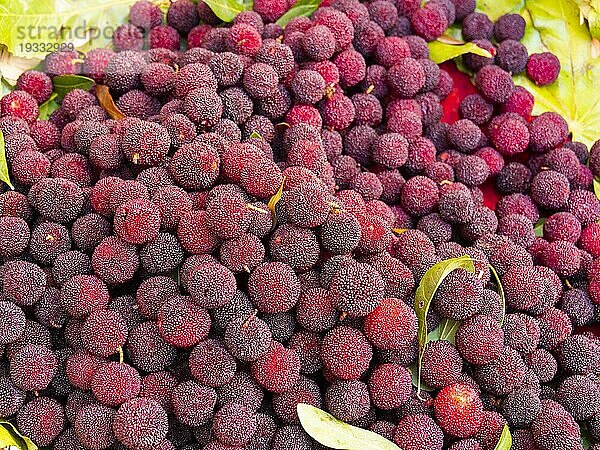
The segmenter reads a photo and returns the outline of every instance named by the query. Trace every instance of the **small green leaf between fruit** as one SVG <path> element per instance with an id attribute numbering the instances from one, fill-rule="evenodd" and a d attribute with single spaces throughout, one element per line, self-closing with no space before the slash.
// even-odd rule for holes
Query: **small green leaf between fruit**
<path id="1" fill-rule="evenodd" d="M 500 322 L 500 325 L 503 325 L 506 313 L 506 302 L 505 293 L 498 273 L 495 268 L 491 265 L 490 266 L 490 270 L 496 281 L 498 287 L 497 290 L 502 302 L 502 314 Z"/>
<path id="2" fill-rule="evenodd" d="M 547 218 L 543 217 L 538 220 L 539 221 L 535 224 L 534 229 L 535 235 L 538 237 L 543 237 L 543 233 L 544 225 L 546 221 L 546 219 Z"/>
<path id="3" fill-rule="evenodd" d="M 297 17 L 304 16 L 309 17 L 318 7 L 322 0 L 300 0 L 275 22 L 283 28 L 288 24 L 290 20 Z"/>
<path id="4" fill-rule="evenodd" d="M 14 190 L 14 187 L 11 182 L 10 179 L 6 157 L 5 146 L 5 142 L 3 133 L 0 129 L 0 181 L 6 183 L 10 188 Z"/>
<path id="5" fill-rule="evenodd" d="M 491 58 L 492 56 L 490 52 L 477 46 L 477 45 L 471 42 L 466 43 L 452 44 L 450 40 L 444 40 L 444 42 L 437 40 L 429 43 L 430 57 L 433 61 L 439 64 L 446 61 L 451 60 L 465 54 L 472 53 L 484 57 Z"/>
<path id="6" fill-rule="evenodd" d="M 248 3 L 243 2 L 239 2 L 235 0 L 201 0 L 205 2 L 217 17 L 225 22 L 232 22 L 239 13 L 244 11 L 250 9 L 252 5 Z"/>
<path id="7" fill-rule="evenodd" d="M 593 183 L 594 192 L 599 201 L 600 199 L 600 177 L 595 177 Z"/>
<path id="8" fill-rule="evenodd" d="M 585 423 L 580 424 L 581 441 L 582 447 L 583 445 L 584 450 L 588 450 L 594 441 Z"/>
<path id="9" fill-rule="evenodd" d="M 254 130 L 250 135 L 249 138 L 253 138 L 262 139 L 262 137 L 258 132 Z"/>
<path id="10" fill-rule="evenodd" d="M 469 255 L 464 255 L 460 257 L 448 259 L 440 262 L 431 267 L 425 274 L 421 280 L 415 294 L 415 299 L 414 308 L 419 322 L 418 335 L 419 356 L 418 361 L 419 382 L 417 387 L 420 392 L 420 374 L 423 355 L 428 340 L 427 317 L 430 305 L 439 287 L 446 277 L 453 271 L 457 269 L 463 269 L 471 272 L 475 272 L 473 260 Z"/>
<path id="11" fill-rule="evenodd" d="M 440 336 L 440 340 L 444 340 L 449 342 L 455 345 L 455 336 L 459 326 L 460 326 L 460 321 L 449 319 L 444 319 L 441 325 Z"/>
<path id="12" fill-rule="evenodd" d="M 10 422 L 4 421 L 0 421 L 0 448 L 8 447 L 6 448 L 16 447 L 20 450 L 37 450 L 38 448 L 30 439 L 20 434 L 18 430 Z"/>
<path id="13" fill-rule="evenodd" d="M 60 108 L 60 105 L 56 101 L 58 94 L 53 92 L 49 99 L 42 103 L 39 107 L 39 120 L 47 120 L 54 111 Z"/>
<path id="14" fill-rule="evenodd" d="M 508 425 L 505 425 L 503 431 L 497 444 L 495 448 L 495 450 L 510 450 L 512 445 L 512 437 Z"/>
<path id="15" fill-rule="evenodd" d="M 273 219 L 273 225 L 275 226 L 277 222 L 276 209 L 276 207 L 278 203 L 281 199 L 286 179 L 285 175 L 282 179 L 282 180 L 281 184 L 278 190 L 269 200 L 268 204 L 268 208 L 271 212 Z"/>
<path id="16" fill-rule="evenodd" d="M 348 450 L 401 450 L 398 446 L 376 433 L 347 424 L 337 419 L 328 413 L 311 405 L 301 403 L 297 405 L 298 415 L 302 426 L 307 433 L 314 439 L 324 446 L 335 449 Z"/>
<path id="17" fill-rule="evenodd" d="M 10 85 L 7 80 L 0 75 L 0 99 L 9 93 L 13 91 L 13 86 Z"/>
<path id="18" fill-rule="evenodd" d="M 419 386 L 419 373 L 417 365 L 416 364 L 408 368 L 411 374 L 411 378 L 412 384 L 415 388 Z M 420 383 L 420 390 L 423 391 L 429 392 L 433 392 L 435 389 L 429 386 L 421 381 Z M 433 338 L 432 341 L 434 340 Z"/>
<path id="19" fill-rule="evenodd" d="M 54 92 L 57 94 L 57 98 L 62 99 L 66 94 L 75 89 L 89 90 L 95 83 L 93 79 L 84 76 L 78 75 L 64 75 L 60 76 L 53 77 Z"/>

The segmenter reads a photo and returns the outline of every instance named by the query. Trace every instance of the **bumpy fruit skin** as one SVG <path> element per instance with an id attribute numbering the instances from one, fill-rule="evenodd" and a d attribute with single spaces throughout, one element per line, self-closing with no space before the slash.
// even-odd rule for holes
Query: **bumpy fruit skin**
<path id="1" fill-rule="evenodd" d="M 418 450 L 424 448 L 423 445 L 432 450 L 440 450 L 443 448 L 444 434 L 442 430 L 434 420 L 434 419 L 424 414 L 410 414 L 400 420 L 394 434 L 394 442 L 403 449 L 410 450 Z"/>
<path id="2" fill-rule="evenodd" d="M 139 373 L 132 367 L 125 363 L 109 362 L 100 366 L 92 378 L 91 389 L 97 399 L 103 404 L 109 406 L 117 406 L 136 396 L 139 392 L 141 384 L 141 379 Z"/>
<path id="3" fill-rule="evenodd" d="M 6 116 L 11 115 L 23 119 L 28 122 L 31 123 L 35 122 L 39 114 L 39 110 L 36 99 L 29 93 L 23 90 L 16 90 L 4 96 L 0 102 L 0 112 L 2 116 Z"/>
<path id="4" fill-rule="evenodd" d="M 403 301 L 395 298 L 384 298 L 376 309 L 365 318 L 364 327 L 365 334 L 374 345 L 382 349 L 391 349 L 400 348 L 406 346 L 410 341 L 416 337 L 417 327 L 417 321 L 416 316 L 412 308 L 408 307 Z"/>
<path id="5" fill-rule="evenodd" d="M 458 382 L 462 373 L 463 363 L 461 356 L 454 346 L 445 341 L 435 341 L 427 344 L 424 350 L 422 360 L 421 376 L 424 383 L 433 388 L 442 388 L 451 384 Z"/>
<path id="6" fill-rule="evenodd" d="M 155 448 L 165 439 L 168 428 L 167 414 L 157 402 L 153 400 L 142 398 L 136 398 L 128 401 L 120 406 L 114 418 L 113 425 L 113 430 L 117 439 L 122 443 L 131 448 L 138 448 L 141 450 Z"/>
<path id="7" fill-rule="evenodd" d="M 27 391 L 40 391 L 46 388 L 56 373 L 58 361 L 54 353 L 49 349 L 41 345 L 26 345 L 13 354 L 10 360 L 10 376 L 14 383 L 21 389 Z"/>
<path id="8" fill-rule="evenodd" d="M 483 405 L 477 392 L 472 388 L 463 384 L 455 384 L 446 387 L 439 392 L 434 401 L 434 408 L 436 419 L 444 431 L 454 436 L 461 437 L 468 437 L 474 435 L 479 429 L 481 425 L 481 415 L 483 411 Z"/>
<path id="9" fill-rule="evenodd" d="M 368 367 L 372 357 L 372 348 L 365 336 L 358 330 L 344 326 L 340 326 L 330 331 L 323 340 L 321 348 L 321 356 L 325 368 L 337 378 L 347 380 L 358 379 Z"/>
<path id="10" fill-rule="evenodd" d="M 476 75 L 475 82 L 481 93 L 485 98 L 493 103 L 502 103 L 507 100 L 514 88 L 514 84 L 509 73 L 494 65 L 487 65 L 480 69 Z"/>
<path id="11" fill-rule="evenodd" d="M 400 365 L 394 364 L 382 364 L 374 369 L 370 375 L 368 384 L 371 400 L 376 407 L 387 410 L 398 408 L 410 397 L 412 384 L 410 371 Z"/>
<path id="12" fill-rule="evenodd" d="M 584 228 L 581 234 L 580 244 L 582 248 L 596 258 L 600 257 L 600 225 L 597 223 L 593 223 Z"/>
<path id="13" fill-rule="evenodd" d="M 527 64 L 527 74 L 537 85 L 546 85 L 555 81 L 560 73 L 561 67 L 559 59 L 553 54 L 549 52 L 543 52 L 545 53 L 533 54 L 531 55 Z"/>
<path id="14" fill-rule="evenodd" d="M 62 406 L 54 399 L 47 397 L 38 397 L 29 402 L 22 408 L 17 415 L 17 425 L 20 431 L 32 440 L 36 445 L 43 446 L 49 446 L 60 433 L 63 429 L 65 423 L 64 410 Z"/>
<path id="15" fill-rule="evenodd" d="M 190 426 L 203 426 L 210 418 L 216 404 L 217 397 L 216 392 L 212 388 L 204 386 L 194 381 L 185 381 L 173 388 L 172 395 L 173 410 L 178 420 L 184 424 Z"/>
<path id="16" fill-rule="evenodd" d="M 128 334 L 127 325 L 125 321 L 120 314 L 114 311 L 106 310 L 98 310 L 91 313 L 86 320 L 81 330 L 81 335 L 82 341 L 86 349 L 91 353 L 101 357 L 107 357 L 118 351 L 125 343 Z"/>
<path id="17" fill-rule="evenodd" d="M 500 356 L 504 346 L 504 334 L 498 323 L 493 317 L 489 316 L 477 315 L 462 323 L 457 332 L 456 339 L 456 343 L 457 347 L 465 359 L 472 364 L 485 364 Z"/>
<path id="18" fill-rule="evenodd" d="M 366 383 L 356 380 L 338 380 L 331 384 L 328 388 L 325 395 L 325 402 L 326 408 L 329 412 L 340 420 L 350 422 L 358 420 L 367 415 L 370 407 L 370 397 Z"/>
<path id="19" fill-rule="evenodd" d="M 234 377 L 236 368 L 236 362 L 232 355 L 225 349 L 221 342 L 213 339 L 208 339 L 201 342 L 195 347 L 190 355 L 189 365 L 192 375 L 201 383 L 206 386 L 217 387 L 227 384 Z"/>
<path id="20" fill-rule="evenodd" d="M 40 104 L 46 101 L 51 95 L 53 88 L 52 82 L 49 76 L 42 72 L 33 70 L 29 70 L 22 73 L 18 78 L 16 87 L 17 89 L 28 93 Z"/>
<path id="21" fill-rule="evenodd" d="M 580 431 L 579 427 L 572 417 L 561 405 L 554 401 L 549 399 L 543 399 L 540 413 L 531 425 L 531 429 L 534 442 L 541 450 L 557 450 L 560 448 L 576 448 L 580 442 Z"/>
<path id="22" fill-rule="evenodd" d="M 293 350 L 284 348 L 282 345 L 276 342 L 272 342 L 268 351 L 260 358 L 251 364 L 251 373 L 256 382 L 266 389 L 271 392 L 280 393 L 287 391 L 296 383 L 299 377 L 300 367 L 300 361 L 297 353 Z"/>
<path id="23" fill-rule="evenodd" d="M 365 264 L 359 264 L 341 268 L 339 272 L 333 277 L 331 287 L 334 306 L 339 310 L 355 316 L 364 316 L 372 312 L 383 298 L 384 288 L 384 283 L 381 277 L 377 271 L 371 267 Z"/>
<path id="24" fill-rule="evenodd" d="M 262 312 L 270 313 L 283 312 L 287 311 L 293 307 L 297 301 L 300 293 L 300 285 L 297 277 L 289 265 L 281 262 L 274 262 L 264 264 L 251 273 L 248 287 L 251 299 L 257 309 Z"/>
<path id="25" fill-rule="evenodd" d="M 107 448 L 115 442 L 115 437 L 112 428 L 112 424 L 116 411 L 108 407 L 100 405 L 89 405 L 80 409 L 77 413 L 74 426 L 75 432 L 79 441 L 87 447 L 93 449 L 100 449 Z"/>

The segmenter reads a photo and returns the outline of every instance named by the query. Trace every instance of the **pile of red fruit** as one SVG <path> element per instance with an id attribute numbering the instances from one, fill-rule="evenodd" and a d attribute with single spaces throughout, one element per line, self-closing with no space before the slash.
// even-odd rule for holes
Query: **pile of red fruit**
<path id="1" fill-rule="evenodd" d="M 164 24 L 160 8 L 144 0 L 131 7 L 130 23 L 117 27 L 114 49 L 53 53 L 45 59 L 45 73 L 30 71 L 20 77 L 16 90 L 0 100 L 0 125 L 14 191 L 3 185 L 0 201 L 0 412 L 38 445 L 52 449 L 209 450 L 322 449 L 300 426 L 296 406 L 302 402 L 324 409 L 341 420 L 383 435 L 404 450 L 493 450 L 508 423 L 516 450 L 581 450 L 581 426 L 592 442 L 600 442 L 600 343 L 595 336 L 573 330 L 600 322 L 600 203 L 592 191 L 593 176 L 600 176 L 600 142 L 591 148 L 571 140 L 565 120 L 552 111 L 532 118 L 533 95 L 513 83 L 512 74 L 524 71 L 539 85 L 554 82 L 561 66 L 553 54 L 529 55 L 521 42 L 526 22 L 518 15 L 505 15 L 495 22 L 475 10 L 475 0 L 414 0 L 328 0 L 311 17 L 294 17 L 284 29 L 273 22 L 291 6 L 281 0 L 254 0 L 255 10 L 241 13 L 225 27 L 204 3 L 172 2 Z M 464 64 L 475 72 L 476 92 L 460 100 L 460 120 L 444 124 L 442 102 L 454 89 L 451 75 L 429 59 L 428 44 L 454 23 L 462 25 L 463 38 L 491 51 L 492 58 L 466 54 Z M 428 341 L 421 360 L 421 381 L 428 391 L 416 392 L 419 322 L 413 306 L 416 288 L 433 264 L 464 255 L 472 257 L 476 271 L 455 270 L 442 281 L 427 317 L 428 328 L 459 321 L 454 339 Z M 53 76 L 83 73 L 108 88 L 121 114 L 109 116 L 94 91 L 71 90 L 48 120 L 38 120 L 39 105 L 51 96 Z M 493 188 L 500 200 L 493 206 L 483 193 Z M 501 287 L 491 275 L 490 265 L 500 274 Z"/>

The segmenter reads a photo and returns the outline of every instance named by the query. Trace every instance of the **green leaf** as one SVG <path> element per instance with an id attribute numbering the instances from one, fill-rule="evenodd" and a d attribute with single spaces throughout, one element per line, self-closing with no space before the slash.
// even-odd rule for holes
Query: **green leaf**
<path id="1" fill-rule="evenodd" d="M 494 277 L 496 281 L 498 287 L 497 290 L 502 302 L 502 316 L 500 321 L 500 325 L 503 325 L 506 313 L 506 302 L 505 293 L 498 273 L 495 268 L 491 265 L 489 266 L 490 270 Z"/>
<path id="2" fill-rule="evenodd" d="M 535 224 L 534 229 L 535 235 L 538 237 L 543 237 L 543 231 L 544 225 L 547 219 L 545 217 L 541 217 L 537 223 Z"/>
<path id="3" fill-rule="evenodd" d="M 5 421 L 0 421 L 0 448 L 14 446 L 21 450 L 36 450 L 39 448 L 27 437 L 21 435 L 14 425 L 9 422 Z"/>
<path id="4" fill-rule="evenodd" d="M 594 441 L 585 423 L 581 423 L 580 426 L 581 439 L 581 443 L 584 449 L 584 450 L 588 450 L 591 445 L 592 445 Z"/>
<path id="5" fill-rule="evenodd" d="M 250 135 L 249 138 L 255 138 L 262 139 L 262 137 L 258 132 L 254 130 Z"/>
<path id="6" fill-rule="evenodd" d="M 444 340 L 449 342 L 453 344 L 455 343 L 455 336 L 457 331 L 460 324 L 460 321 L 449 319 L 444 319 L 441 324 L 440 336 L 440 340 Z"/>
<path id="7" fill-rule="evenodd" d="M 456 58 L 467 53 L 471 53 L 490 58 L 493 56 L 488 51 L 479 47 L 475 44 L 471 42 L 456 44 L 451 44 L 437 40 L 429 43 L 430 57 L 433 61 L 439 64 L 446 61 Z"/>
<path id="8" fill-rule="evenodd" d="M 508 425 L 505 425 L 499 440 L 494 450 L 510 450 L 512 445 L 512 437 Z"/>
<path id="9" fill-rule="evenodd" d="M 39 120 L 47 120 L 54 111 L 60 108 L 60 105 L 56 101 L 58 94 L 54 92 L 50 97 L 50 98 L 43 103 L 39 107 Z"/>
<path id="10" fill-rule="evenodd" d="M 471 256 L 465 255 L 460 257 L 448 259 L 440 262 L 431 267 L 425 274 L 421 280 L 415 294 L 415 300 L 414 307 L 419 322 L 418 335 L 419 357 L 418 367 L 419 375 L 419 380 L 418 393 L 420 389 L 420 376 L 421 364 L 425 348 L 428 341 L 427 316 L 431 302 L 437 290 L 446 277 L 455 269 L 463 269 L 472 272 L 476 272 Z"/>
<path id="11" fill-rule="evenodd" d="M 486 13 L 492 21 L 495 21 L 501 16 L 508 13 L 513 13 L 522 9 L 524 2 L 523 0 L 477 0 L 477 11 Z"/>
<path id="12" fill-rule="evenodd" d="M 13 90 L 13 86 L 10 85 L 7 80 L 0 75 L 0 99 L 9 93 Z"/>
<path id="13" fill-rule="evenodd" d="M 215 14 L 219 18 L 225 22 L 232 22 L 239 13 L 243 11 L 248 10 L 249 4 L 244 2 L 240 2 L 233 0 L 203 0 Z"/>
<path id="14" fill-rule="evenodd" d="M 269 200 L 268 204 L 268 208 L 271 212 L 273 219 L 273 226 L 275 226 L 277 222 L 276 207 L 281 199 L 283 192 L 286 179 L 287 177 L 283 176 L 281 184 L 278 190 Z"/>
<path id="15" fill-rule="evenodd" d="M 61 99 L 69 92 L 75 89 L 82 89 L 88 91 L 94 84 L 94 80 L 90 78 L 78 75 L 64 75 L 60 76 L 53 77 L 54 91 L 59 99 Z"/>
<path id="16" fill-rule="evenodd" d="M 350 450 L 401 450 L 398 446 L 376 433 L 349 425 L 337 419 L 328 413 L 311 405 L 301 403 L 297 405 L 298 415 L 302 426 L 307 433 L 314 439 L 324 446 L 335 449 Z"/>
<path id="17" fill-rule="evenodd" d="M 14 187 L 11 182 L 10 179 L 6 157 L 5 148 L 5 142 L 3 133 L 0 129 L 0 181 L 6 183 L 10 188 L 14 190 Z"/>
<path id="18" fill-rule="evenodd" d="M 3 0 L 0 4 L 0 40 L 13 55 L 31 58 L 43 58 L 45 54 L 65 45 L 72 45 L 75 49 L 93 43 L 93 47 L 107 47 L 111 42 L 113 32 L 117 25 L 126 22 L 130 7 L 137 0 L 53 0 L 39 1 Z"/>
<path id="19" fill-rule="evenodd" d="M 17 440 L 12 434 L 5 426 L 9 422 L 0 422 L 0 448 L 8 448 L 12 446 L 16 447 L 20 449 L 22 448 L 22 443 Z"/>
<path id="20" fill-rule="evenodd" d="M 595 177 L 593 183 L 594 191 L 596 196 L 600 201 L 600 177 Z"/>
<path id="21" fill-rule="evenodd" d="M 573 135 L 573 140 L 580 141 L 589 146 L 598 138 L 597 131 L 600 127 L 600 96 L 590 94 L 596 91 L 600 81 L 600 58 L 594 56 L 592 36 L 586 24 L 580 22 L 580 10 L 574 0 L 526 0 L 522 14 L 531 25 L 527 27 L 527 33 L 523 40 L 531 53 L 549 51 L 555 54 L 561 62 L 561 71 L 557 80 L 549 86 L 536 86 L 524 73 L 515 77 L 515 83 L 529 89 L 535 97 L 534 116 L 546 111 L 553 111 L 562 115 L 566 120 Z"/>
<path id="22" fill-rule="evenodd" d="M 411 372 L 411 377 L 412 385 L 415 387 L 419 387 L 419 374 L 417 365 L 416 364 L 409 367 L 410 374 Z M 420 384 L 420 390 L 428 392 L 433 392 L 435 389 L 429 386 L 422 382 Z"/>
<path id="23" fill-rule="evenodd" d="M 298 0 L 289 10 L 276 21 L 277 24 L 284 28 L 293 18 L 303 16 L 309 17 L 318 7 L 322 0 Z"/>
<path id="24" fill-rule="evenodd" d="M 596 0 L 575 0 L 580 9 L 581 14 L 585 17 L 589 25 L 590 31 L 593 37 L 600 39 L 600 3 Z"/>

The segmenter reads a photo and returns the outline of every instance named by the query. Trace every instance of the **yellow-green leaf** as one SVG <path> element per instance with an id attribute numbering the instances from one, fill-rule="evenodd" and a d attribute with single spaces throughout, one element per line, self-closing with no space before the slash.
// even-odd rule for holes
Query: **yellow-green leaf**
<path id="1" fill-rule="evenodd" d="M 591 33 L 593 37 L 600 39 L 600 3 L 596 0 L 575 0 L 579 7 L 582 15 L 588 22 Z"/>
<path id="2" fill-rule="evenodd" d="M 4 421 L 0 421 L 0 448 L 8 447 L 12 446 L 16 447 L 20 450 L 37 450 L 38 448 L 29 438 L 22 435 L 10 422 Z"/>
<path id="3" fill-rule="evenodd" d="M 297 407 L 298 415 L 302 426 L 307 433 L 314 439 L 324 446 L 335 449 L 350 450 L 402 450 L 397 446 L 380 435 L 373 432 L 349 425 L 337 419 L 329 413 L 310 405 L 301 403 Z"/>
<path id="4" fill-rule="evenodd" d="M 457 269 L 463 269 L 471 272 L 475 272 L 473 260 L 469 255 L 464 255 L 460 257 L 448 259 L 435 264 L 425 274 L 421 280 L 415 294 L 415 299 L 414 308 L 419 322 L 418 335 L 419 359 L 418 365 L 419 375 L 419 385 L 420 383 L 420 374 L 422 357 L 428 340 L 427 317 L 430 305 L 439 287 L 446 277 L 453 271 Z M 421 386 L 417 386 L 419 391 Z"/>
<path id="5" fill-rule="evenodd" d="M 286 179 L 285 175 L 282 179 L 282 180 L 281 184 L 276 194 L 275 194 L 270 198 L 268 203 L 268 207 L 271 212 L 273 217 L 274 225 L 277 223 L 276 211 L 276 207 L 282 196 L 285 183 Z"/>
<path id="6" fill-rule="evenodd" d="M 504 425 L 503 431 L 497 444 L 494 450 L 510 450 L 512 445 L 512 437 L 508 425 Z"/>
<path id="7" fill-rule="evenodd" d="M 480 56 L 491 58 L 492 56 L 489 51 L 481 48 L 472 42 L 456 44 L 452 44 L 450 38 L 442 39 L 444 41 L 437 40 L 429 43 L 430 57 L 432 60 L 439 64 L 465 54 L 470 53 L 476 54 Z"/>
<path id="8" fill-rule="evenodd" d="M 5 142 L 3 133 L 0 129 L 0 180 L 8 185 L 11 189 L 15 189 L 10 180 L 10 179 L 6 157 L 5 148 Z"/>
<path id="9" fill-rule="evenodd" d="M 249 136 L 249 138 L 255 138 L 262 139 L 262 137 L 258 132 L 254 130 Z"/>
<path id="10" fill-rule="evenodd" d="M 546 218 L 543 217 L 539 219 L 539 221 L 535 224 L 534 229 L 535 235 L 538 237 L 543 237 L 543 231 Z"/>
<path id="11" fill-rule="evenodd" d="M 94 84 L 94 80 L 90 78 L 84 76 L 76 75 L 61 75 L 53 78 L 54 91 L 59 99 L 61 99 L 69 92 L 75 89 L 82 89 L 88 91 Z"/>
<path id="12" fill-rule="evenodd" d="M 499 275 L 496 270 L 491 264 L 490 266 L 490 270 L 494 277 L 496 281 L 498 287 L 497 290 L 502 302 L 502 316 L 500 321 L 500 325 L 503 325 L 505 316 L 506 314 L 506 301 L 505 294 Z"/>
<path id="13" fill-rule="evenodd" d="M 508 13 L 513 13 L 519 10 L 523 7 L 524 0 L 477 0 L 477 11 L 483 12 L 487 14 L 492 21 L 495 21 L 501 16 Z"/>
<path id="14" fill-rule="evenodd" d="M 49 99 L 42 103 L 39 107 L 39 120 L 47 120 L 54 111 L 60 108 L 60 105 L 56 101 L 58 94 L 53 92 Z"/>
<path id="15" fill-rule="evenodd" d="M 15 438 L 4 425 L 6 422 L 0 423 L 0 448 L 5 448 L 16 447 L 20 449 L 22 448 L 21 443 L 16 440 Z"/>
<path id="16" fill-rule="evenodd" d="M 286 13 L 279 18 L 276 23 L 282 27 L 285 27 L 289 22 L 291 20 L 296 17 L 304 16 L 309 17 L 316 10 L 321 2 L 321 0 L 300 0 L 295 3 L 293 7 L 289 9 Z"/>
<path id="17" fill-rule="evenodd" d="M 111 41 L 114 28 L 127 21 L 130 6 L 137 0 L 49 0 L 39 1 L 3 0 L 0 4 L 0 42 L 6 45 L 12 55 L 28 58 L 39 58 L 63 45 L 69 44 L 76 48 L 92 43 L 94 47 L 106 47 Z"/>
<path id="18" fill-rule="evenodd" d="M 225 22 L 232 22 L 237 15 L 241 12 L 247 10 L 250 5 L 243 2 L 239 2 L 235 0 L 203 0 L 215 14 L 219 18 Z"/>
<path id="19" fill-rule="evenodd" d="M 10 85 L 7 80 L 0 75 L 0 99 L 9 93 L 13 90 L 13 86 Z"/>

